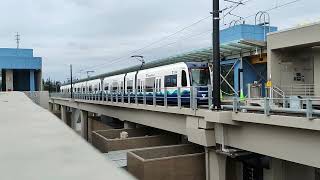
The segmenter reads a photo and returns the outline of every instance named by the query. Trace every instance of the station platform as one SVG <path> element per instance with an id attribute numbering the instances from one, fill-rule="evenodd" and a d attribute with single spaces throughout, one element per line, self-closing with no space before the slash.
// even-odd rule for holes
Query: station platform
<path id="1" fill-rule="evenodd" d="M 33 103 L 24 93 L 16 92 L 9 92 L 7 93 L 0 93 L 0 165 L 1 179 L 19 180 L 24 179 L 41 180 L 45 179 L 48 180 L 52 179 L 67 180 L 82 180 L 93 179 L 97 180 L 108 179 L 124 179 L 129 180 L 134 178 L 124 171 L 118 168 L 90 145 L 77 134 L 54 115 L 47 110 Z"/>

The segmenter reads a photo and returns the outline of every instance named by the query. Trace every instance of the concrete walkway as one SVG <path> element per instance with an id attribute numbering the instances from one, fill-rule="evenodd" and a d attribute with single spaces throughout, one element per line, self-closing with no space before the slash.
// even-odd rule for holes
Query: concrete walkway
<path id="1" fill-rule="evenodd" d="M 134 179 L 124 171 L 114 166 L 111 162 L 107 161 L 103 155 L 98 152 L 64 124 L 55 116 L 48 111 L 35 104 L 21 92 L 11 92 L 9 93 L 0 93 L 0 179 L 13 180 L 86 180 L 90 179 L 97 180 L 102 180 L 110 179 L 114 180 L 121 179 Z"/>

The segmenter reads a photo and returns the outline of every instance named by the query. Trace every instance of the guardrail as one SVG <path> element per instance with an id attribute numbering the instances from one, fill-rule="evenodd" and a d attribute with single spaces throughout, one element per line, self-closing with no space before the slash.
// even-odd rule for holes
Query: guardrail
<path id="1" fill-rule="evenodd" d="M 212 102 L 212 86 L 199 86 L 195 87 L 177 87 L 169 88 L 147 88 L 142 91 L 132 91 L 128 92 L 120 91 L 111 91 L 113 92 L 105 91 L 85 93 L 79 93 L 77 92 L 73 93 L 73 99 L 100 101 L 119 103 L 140 104 L 147 104 L 157 106 L 157 105 L 168 106 L 176 106 L 180 108 L 183 107 L 189 107 L 193 109 L 197 109 L 199 105 L 205 105 L 211 108 Z M 71 93 L 53 93 L 49 96 L 54 97 L 67 98 L 71 98 Z"/>
<path id="2" fill-rule="evenodd" d="M 117 91 L 109 92 L 105 91 L 86 93 L 73 93 L 73 99 L 86 100 L 104 102 L 117 103 L 140 104 L 158 106 L 175 106 L 179 108 L 190 108 L 194 110 L 208 108 L 206 109 L 212 110 L 212 86 L 199 86 L 197 87 L 169 88 L 150 88 L 143 91 L 130 91 L 132 92 Z M 313 106 L 317 101 L 320 105 L 320 98 L 303 98 L 291 99 L 287 97 L 281 98 L 271 98 L 267 97 L 263 98 L 254 98 L 243 100 L 237 97 L 232 100 L 231 105 L 222 105 L 222 110 L 231 110 L 236 113 L 239 112 L 255 111 L 263 113 L 267 116 L 269 116 L 273 113 L 299 114 L 308 118 L 309 119 L 313 119 L 318 116 L 320 116 L 320 110 L 314 109 Z M 52 97 L 67 98 L 71 98 L 71 93 L 53 93 L 49 95 Z M 246 102 L 254 100 L 260 101 L 262 105 L 260 106 L 248 106 Z M 283 102 L 282 106 L 280 107 L 274 104 L 275 101 Z"/>

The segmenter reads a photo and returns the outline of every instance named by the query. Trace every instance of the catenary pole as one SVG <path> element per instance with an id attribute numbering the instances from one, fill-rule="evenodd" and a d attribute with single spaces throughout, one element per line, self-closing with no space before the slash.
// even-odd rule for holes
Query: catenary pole
<path id="1" fill-rule="evenodd" d="M 220 15 L 219 4 L 219 0 L 213 0 L 213 13 L 212 11 L 213 17 L 213 34 L 212 43 L 213 47 L 212 54 L 213 68 L 212 79 L 213 85 L 212 83 L 213 89 L 212 93 L 214 109 L 218 110 L 221 109 L 220 89 L 220 20 L 219 13 Z"/>

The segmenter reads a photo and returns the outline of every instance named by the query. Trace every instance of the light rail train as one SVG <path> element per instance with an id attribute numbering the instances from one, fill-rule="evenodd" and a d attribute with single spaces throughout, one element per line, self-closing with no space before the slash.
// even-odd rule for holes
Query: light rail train
<path id="1" fill-rule="evenodd" d="M 182 103 L 188 103 L 190 100 L 190 95 L 192 92 L 191 87 L 197 87 L 198 97 L 205 99 L 208 95 L 208 85 L 210 85 L 210 71 L 207 63 L 193 62 L 178 62 L 180 63 L 171 64 L 127 73 L 105 77 L 101 79 L 97 79 L 80 82 L 73 84 L 73 93 L 86 94 L 106 94 L 116 96 L 134 97 L 136 96 L 140 97 L 145 96 L 147 101 L 152 100 L 155 95 L 159 101 L 165 96 L 168 98 L 168 102 L 177 100 L 178 95 L 181 96 Z M 59 90 L 63 93 L 71 93 L 71 84 L 68 85 L 63 85 Z"/>

